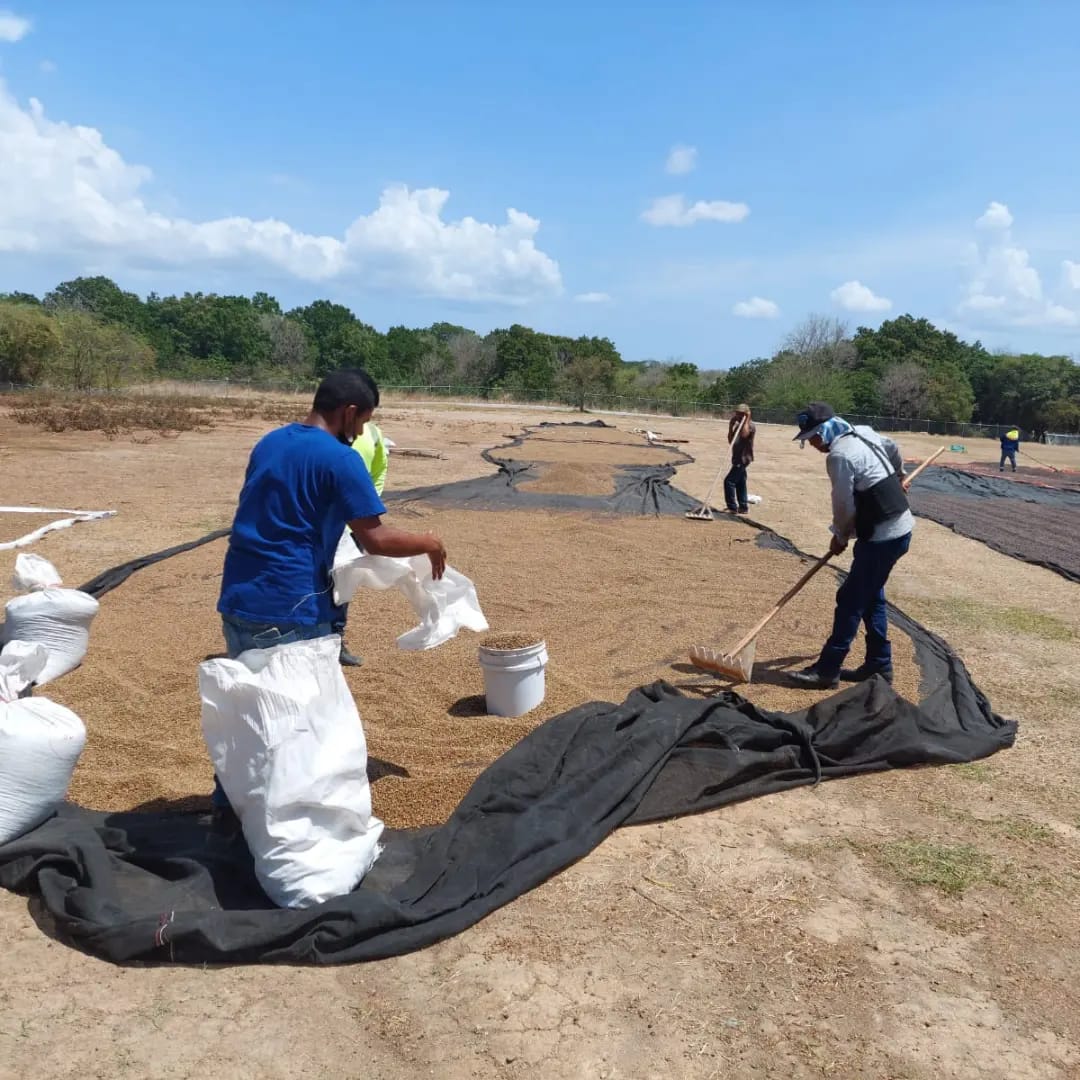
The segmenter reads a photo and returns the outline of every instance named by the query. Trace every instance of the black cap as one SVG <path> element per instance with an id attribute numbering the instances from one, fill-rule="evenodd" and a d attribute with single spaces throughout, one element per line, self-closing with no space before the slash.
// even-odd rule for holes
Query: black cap
<path id="1" fill-rule="evenodd" d="M 835 416 L 834 410 L 828 404 L 821 402 L 813 402 L 797 415 L 797 422 L 799 426 L 799 432 L 792 441 L 806 441 L 818 432 L 822 424 Z"/>

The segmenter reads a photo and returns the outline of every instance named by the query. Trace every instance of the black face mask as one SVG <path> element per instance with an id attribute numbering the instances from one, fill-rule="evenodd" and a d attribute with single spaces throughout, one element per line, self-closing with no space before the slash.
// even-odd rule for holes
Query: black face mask
<path id="1" fill-rule="evenodd" d="M 336 437 L 340 443 L 346 446 L 351 446 L 356 437 L 355 427 L 352 436 L 348 436 L 346 427 L 344 425 Z"/>

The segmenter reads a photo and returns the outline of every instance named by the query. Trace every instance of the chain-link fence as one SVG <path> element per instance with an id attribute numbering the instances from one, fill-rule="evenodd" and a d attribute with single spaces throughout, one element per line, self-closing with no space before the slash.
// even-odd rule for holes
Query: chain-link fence
<path id="1" fill-rule="evenodd" d="M 544 391 L 482 387 L 450 384 L 432 385 L 383 385 L 379 387 L 386 398 L 396 401 L 456 401 L 494 405 L 520 404 L 553 409 L 617 413 L 659 417 L 725 419 L 731 415 L 735 403 L 702 402 L 677 398 L 640 395 L 586 394 L 572 400 Z M 165 379 L 112 393 L 178 394 L 228 398 L 260 394 L 313 394 L 318 380 L 202 380 L 189 382 Z M 954 438 L 997 438 L 1015 428 L 1016 424 L 989 424 L 917 418 L 845 413 L 844 417 L 851 423 L 868 425 L 880 431 L 921 433 Z M 755 408 L 752 415 L 757 422 L 795 427 L 794 414 L 786 409 Z M 1080 435 L 1046 434 L 1046 441 L 1064 444 L 1080 443 Z M 0 393 L 40 390 L 46 388 L 0 383 Z M 86 394 L 103 394 L 103 390 L 86 390 Z M 1022 436 L 1029 437 L 1031 433 L 1022 431 Z"/>

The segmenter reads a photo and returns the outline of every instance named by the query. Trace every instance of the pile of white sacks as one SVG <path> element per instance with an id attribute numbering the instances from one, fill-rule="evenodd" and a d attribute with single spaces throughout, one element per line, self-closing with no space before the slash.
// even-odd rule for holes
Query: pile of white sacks
<path id="1" fill-rule="evenodd" d="M 214 769 L 243 829 L 259 882 L 270 899 L 281 906 L 306 907 L 352 891 L 377 859 L 383 823 L 372 814 L 365 736 L 359 715 L 338 661 L 340 638 L 332 636 L 204 662 L 199 670 L 203 733 Z M 84 660 L 98 601 L 83 592 L 64 588 L 54 565 L 37 555 L 19 554 L 12 583 L 19 594 L 6 604 L 0 659 L 0 845 L 21 836 L 49 818 L 64 799 L 87 735 L 76 713 L 31 691 L 71 671 Z M 433 580 L 427 558 L 395 559 L 362 554 L 345 535 L 334 563 L 334 601 L 347 604 L 359 588 L 400 589 L 415 611 L 420 624 L 397 639 L 400 648 L 428 650 L 454 637 L 461 628 L 482 632 L 488 628 L 471 581 L 449 567 L 440 581 Z"/>
<path id="2" fill-rule="evenodd" d="M 86 654 L 91 624 L 99 608 L 96 599 L 77 590 L 63 588 L 59 574 L 50 562 L 31 553 L 17 556 L 13 585 L 20 594 L 7 603 L 0 655 L 0 843 L 6 843 L 47 820 L 65 796 L 86 737 L 84 724 L 74 712 L 46 698 L 26 696 L 32 686 L 42 686 L 78 667 Z"/>

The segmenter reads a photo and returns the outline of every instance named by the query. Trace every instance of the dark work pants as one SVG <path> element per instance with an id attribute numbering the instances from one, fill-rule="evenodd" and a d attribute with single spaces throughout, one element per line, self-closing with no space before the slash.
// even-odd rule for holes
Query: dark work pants
<path id="1" fill-rule="evenodd" d="M 747 481 L 747 465 L 733 464 L 724 481 L 725 502 L 728 510 L 735 512 L 740 511 L 744 512 L 748 510 Z"/>
<path id="2" fill-rule="evenodd" d="M 890 668 L 892 664 L 891 644 L 888 639 L 888 625 L 884 587 L 894 566 L 909 550 L 911 537 L 909 533 L 894 540 L 877 542 L 857 541 L 854 548 L 854 557 L 849 574 L 837 591 L 833 630 L 813 668 L 826 678 L 834 678 L 839 672 L 849 652 L 861 621 L 866 627 L 866 663 L 868 667 L 878 669 Z"/>
<path id="3" fill-rule="evenodd" d="M 1007 459 L 1011 463 L 1012 471 L 1016 472 L 1016 451 L 1011 451 L 1003 450 L 1001 456 L 999 464 L 999 471 L 1003 471 Z"/>

